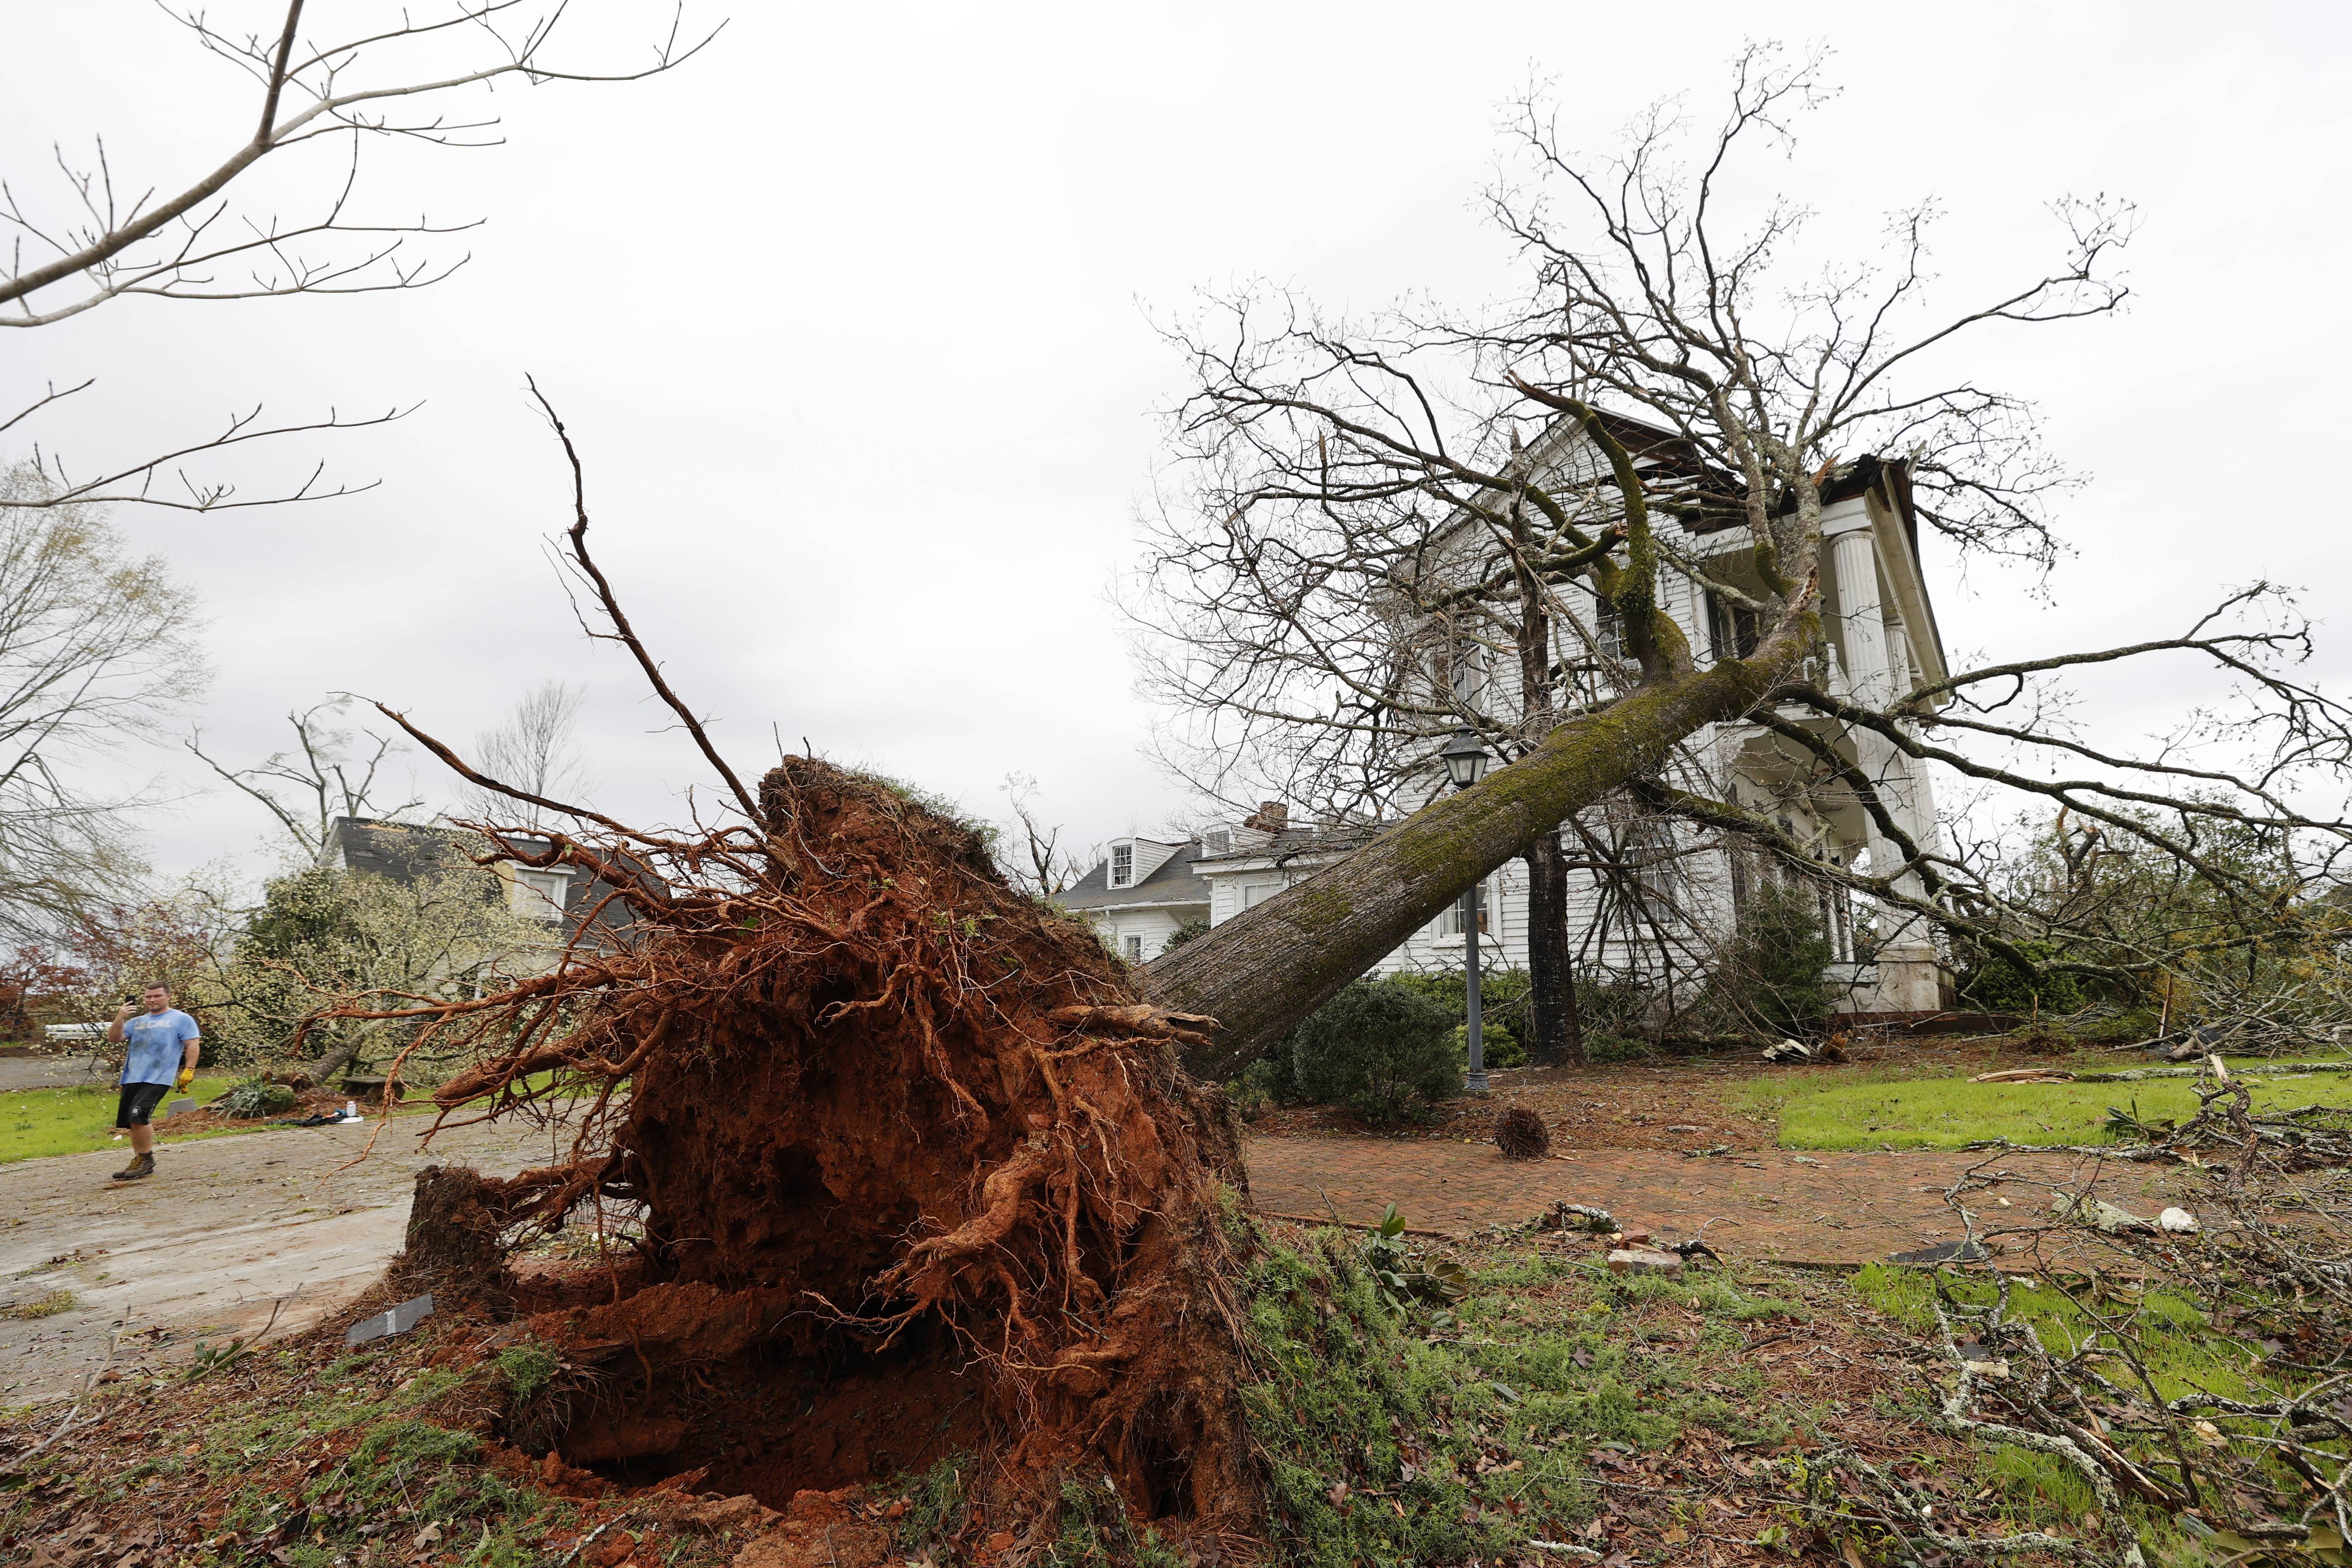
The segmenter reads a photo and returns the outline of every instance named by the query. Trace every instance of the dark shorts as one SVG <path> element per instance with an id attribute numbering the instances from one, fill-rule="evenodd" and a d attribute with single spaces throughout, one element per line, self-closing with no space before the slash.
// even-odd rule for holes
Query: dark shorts
<path id="1" fill-rule="evenodd" d="M 142 1082 L 122 1084 L 115 1128 L 127 1129 L 135 1125 L 148 1125 L 153 1112 L 172 1089 L 172 1085 Z"/>

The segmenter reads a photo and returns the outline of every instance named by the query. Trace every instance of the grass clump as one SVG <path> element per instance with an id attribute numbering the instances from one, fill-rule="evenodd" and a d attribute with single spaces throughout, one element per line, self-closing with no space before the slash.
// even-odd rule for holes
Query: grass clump
<path id="1" fill-rule="evenodd" d="M 2130 1110 L 2143 1121 L 2186 1121 L 2199 1109 L 2192 1078 L 2122 1083 L 2025 1084 L 1977 1083 L 1963 1078 L 1915 1078 L 1843 1071 L 1834 1074 L 1756 1079 L 1740 1091 L 1735 1103 L 1743 1110 L 1778 1112 L 1780 1147 L 1797 1149 L 1960 1148 L 1970 1142 L 2004 1138 L 2021 1143 L 2084 1143 L 2106 1142 L 2109 1108 Z M 2250 1062 L 2241 1075 L 2252 1087 L 2258 1108 L 2269 1111 L 2310 1105 L 2352 1106 L 2352 1074 L 2264 1076 L 2263 1062 Z"/>
<path id="2" fill-rule="evenodd" d="M 16 1321 L 37 1321 L 72 1310 L 80 1303 L 70 1290 L 59 1289 L 31 1299 L 0 1307 L 0 1317 Z"/>
<path id="3" fill-rule="evenodd" d="M 553 1351 L 535 1342 L 526 1342 L 503 1348 L 496 1356 L 496 1365 L 506 1379 L 517 1399 L 526 1401 L 551 1383 L 562 1363 Z"/>
<path id="4" fill-rule="evenodd" d="M 1795 1311 L 1789 1302 L 1752 1294 L 1720 1274 L 1680 1281 L 1618 1280 L 1592 1261 L 1531 1253 L 1494 1258 L 1473 1275 L 1451 1322 L 1382 1291 L 1358 1237 L 1327 1228 L 1292 1247 L 1263 1240 L 1246 1276 L 1251 1347 L 1259 1376 L 1242 1391 L 1252 1430 L 1268 1458 L 1274 1542 L 1281 1560 L 1324 1568 L 1363 1563 L 1440 1563 L 1510 1558 L 1531 1538 L 1559 1539 L 1596 1512 L 1599 1493 L 1586 1458 L 1592 1449 L 1661 1450 L 1695 1426 L 1721 1433 L 1731 1442 L 1779 1442 L 1789 1430 L 1782 1412 L 1753 1407 L 1762 1374 L 1737 1362 L 1743 1320 Z M 1677 1319 L 1674 1350 L 1662 1352 L 1646 1342 L 1642 1325 L 1666 1312 Z M 1680 1325 L 1695 1314 L 1704 1328 L 1687 1345 Z"/>

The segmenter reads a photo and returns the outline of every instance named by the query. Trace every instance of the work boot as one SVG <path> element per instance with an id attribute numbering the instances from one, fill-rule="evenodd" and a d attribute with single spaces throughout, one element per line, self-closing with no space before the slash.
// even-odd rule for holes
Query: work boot
<path id="1" fill-rule="evenodd" d="M 154 1155 L 151 1152 L 136 1155 L 131 1164 L 112 1175 L 112 1180 L 119 1182 L 135 1181 L 152 1175 L 155 1170 Z"/>

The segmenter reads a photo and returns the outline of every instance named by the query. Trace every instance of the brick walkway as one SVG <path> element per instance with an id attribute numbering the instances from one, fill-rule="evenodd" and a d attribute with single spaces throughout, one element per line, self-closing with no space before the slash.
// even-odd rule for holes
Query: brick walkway
<path id="1" fill-rule="evenodd" d="M 1320 1217 L 1327 1199 L 1346 1220 L 1374 1222 L 1391 1201 L 1412 1227 L 1460 1234 L 1491 1223 L 1523 1224 L 1558 1199 L 1604 1207 L 1624 1224 L 1670 1237 L 1693 1236 L 1712 1218 L 1706 1240 L 1727 1258 L 1855 1265 L 1962 1236 L 1941 1194 L 1982 1154 L 1932 1152 L 1806 1153 L 1769 1148 L 1710 1158 L 1635 1150 L 1585 1149 L 1538 1162 L 1508 1162 L 1489 1143 L 1322 1135 L 1249 1139 L 1244 1146 L 1253 1198 L 1261 1210 Z M 2172 1170 L 2107 1163 L 2097 1183 L 2099 1195 L 2143 1215 L 2178 1200 L 2179 1175 Z M 2045 1190 L 2021 1184 L 2006 1191 L 2012 1206 L 2002 1210 L 1990 1194 L 1972 1200 L 1985 1227 L 2043 1219 L 2050 1201 Z M 2011 1156 L 1996 1168 L 2050 1183 L 2088 1176 L 2095 1162 L 2064 1156 Z"/>

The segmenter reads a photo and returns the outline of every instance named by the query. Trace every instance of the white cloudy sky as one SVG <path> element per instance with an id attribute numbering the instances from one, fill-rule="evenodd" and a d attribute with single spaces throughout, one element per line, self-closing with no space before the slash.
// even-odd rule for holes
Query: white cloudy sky
<path id="1" fill-rule="evenodd" d="M 1509 286 L 1510 254 L 1474 209 L 1497 149 L 1501 102 L 1534 77 L 1556 80 L 1570 142 L 1601 149 L 1644 102 L 1680 90 L 1706 105 L 1759 14 L 1748 5 L 1389 5 L 741 6 L 702 59 L 649 84 L 500 92 L 506 145 L 471 153 L 372 148 L 362 198 L 377 213 L 488 220 L 436 252 L 473 258 L 450 282 L 415 295 L 184 306 L 130 300 L 0 342 L 0 401 L 95 374 L 100 384 L 34 432 L 80 468 L 142 453 L 259 401 L 279 416 L 423 402 L 403 424 L 278 453 L 380 488 L 332 505 L 210 516 L 124 512 L 123 524 L 203 594 L 218 679 L 196 722 L 224 753 L 255 759 L 280 742 L 278 715 L 338 689 L 380 697 L 462 741 L 545 678 L 585 679 L 601 801 L 625 816 L 671 817 L 698 768 L 613 653 L 582 641 L 542 549 L 569 516 L 559 456 L 521 392 L 528 372 L 558 400 L 588 455 L 600 545 L 647 636 L 747 768 L 772 755 L 773 731 L 995 811 L 1008 770 L 1038 776 L 1044 812 L 1082 842 L 1160 822 L 1185 803 L 1140 754 L 1148 723 L 1107 585 L 1128 560 L 1181 368 L 1150 325 L 1197 290 L 1264 276 L 1360 308 L 1412 289 L 1468 304 Z M 1947 644 L 2021 655 L 2173 622 L 2221 584 L 2262 575 L 2306 586 L 2327 616 L 2346 568 L 2336 369 L 2346 361 L 2347 12 L 2319 5 L 2137 4 L 1775 6 L 1787 43 L 1830 45 L 1841 98 L 1806 123 L 1798 161 L 1761 170 L 1856 232 L 1921 195 L 1943 201 L 1948 297 L 1967 301 L 2047 255 L 2050 198 L 2116 192 L 2141 205 L 2128 314 L 2074 330 L 1988 339 L 1980 377 L 2041 399 L 2057 450 L 2094 479 L 2063 517 L 2076 555 L 2042 604 L 1997 571 L 1938 582 Z M 27 203 L 56 203 L 48 145 L 104 135 L 119 184 L 176 186 L 247 133 L 249 93 L 139 0 L 0 1 L 0 170 Z M 266 825 L 251 804 L 215 792 L 157 824 L 154 850 L 167 869 L 254 851 Z M 2160 677 L 2099 689 L 2113 723 L 2151 722 L 2170 691 Z M 662 8 L 609 4 L 581 43 L 642 39 Z M 118 765 L 201 779 L 153 750 Z M 277 5 L 215 5 L 266 27 Z"/>

